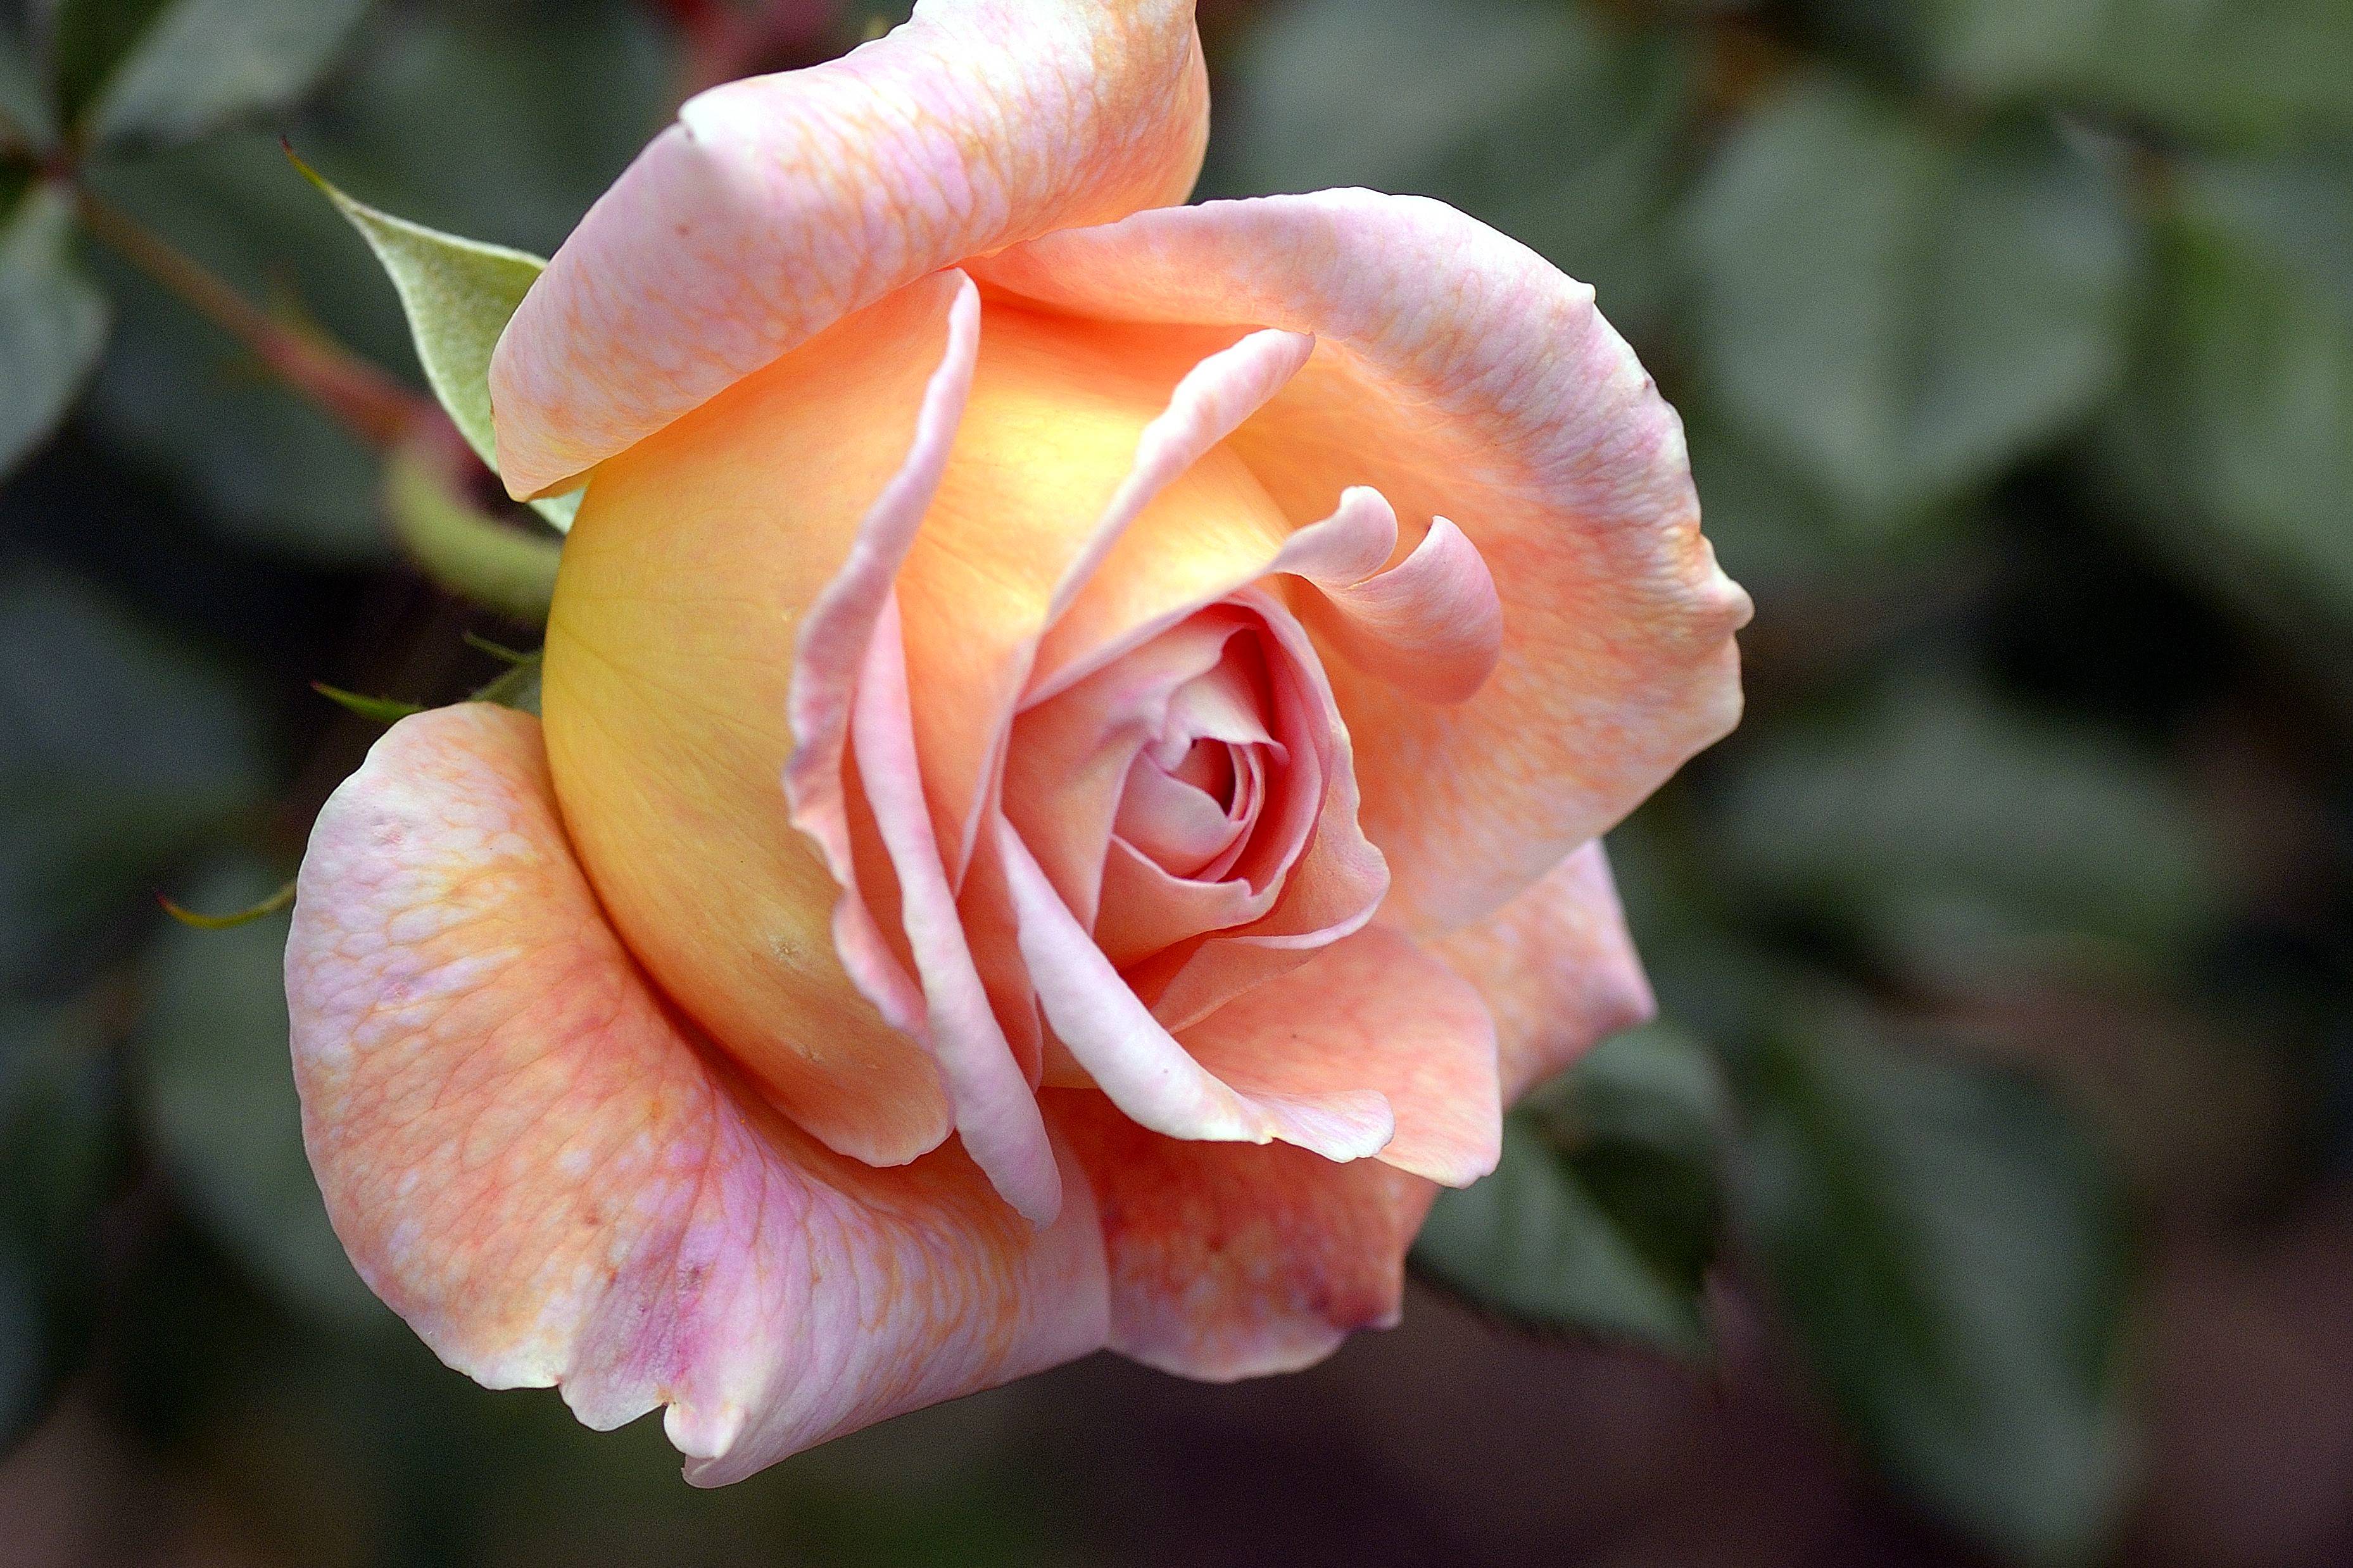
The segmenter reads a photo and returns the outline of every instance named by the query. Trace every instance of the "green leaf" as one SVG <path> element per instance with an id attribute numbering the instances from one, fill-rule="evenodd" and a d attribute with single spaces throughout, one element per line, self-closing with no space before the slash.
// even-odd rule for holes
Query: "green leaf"
<path id="1" fill-rule="evenodd" d="M 0 222 L 0 384 L 8 390 L 0 399 L 0 475 L 4 475 L 54 433 L 96 363 L 105 342 L 109 316 L 106 300 L 82 272 L 74 256 L 74 226 L 69 200 L 53 186 L 34 186 Z"/>
<path id="2" fill-rule="evenodd" d="M 54 145 L 57 131 L 55 109 L 25 38 L 0 13 L 0 152 L 5 152 L 13 142 L 18 149 L 36 153 L 47 153 Z"/>
<path id="3" fill-rule="evenodd" d="M 222 932 L 168 928 L 155 944 L 150 978 L 151 1005 L 138 1037 L 142 1069 L 138 1094 L 140 1118 L 177 1191 L 256 1277 L 290 1304 L 332 1327 L 369 1327 L 387 1318 L 353 1270 L 332 1229 L 304 1152 L 290 1056 L 282 963 L 291 916 L 282 912 Z M 284 875 L 248 860 L 218 864 L 191 886 L 186 901 L 203 907 L 237 907 L 260 901 Z"/>
<path id="4" fill-rule="evenodd" d="M 1704 1278 L 1715 1257 L 1718 1221 L 1723 1095 L 1713 1064 L 1699 1047 L 1668 1030 L 1655 1027 L 1620 1037 L 1596 1048 L 1552 1089 L 1506 1115 L 1503 1157 L 1495 1173 L 1467 1189 L 1441 1194 L 1414 1248 L 1418 1270 L 1496 1316 L 1524 1326 L 1595 1335 L 1689 1358 L 1708 1353 Z"/>
<path id="5" fill-rule="evenodd" d="M 2102 468 L 2136 502 L 2127 513 L 2146 524 L 2198 583 L 2232 576 L 2353 626 L 2353 197 L 2341 156 L 2316 153 L 2295 161 L 2184 163 L 2160 226 L 2160 289 L 2129 390 L 2102 430 Z"/>
<path id="6" fill-rule="evenodd" d="M 462 238 L 385 214 L 344 194 L 298 159 L 296 164 L 359 230 L 393 281 L 410 328 L 417 354 L 436 395 L 482 461 L 496 470 L 496 454 L 488 375 L 492 353 L 502 331 L 545 266 L 543 259 L 508 247 Z M 558 531 L 567 530 L 579 503 L 575 493 L 531 502 Z"/>
<path id="7" fill-rule="evenodd" d="M 100 1256 L 97 1223 L 120 1164 L 115 1117 L 115 1076 L 102 1038 L 89 1011 L 31 1010 L 15 1004 L 0 1013 L 0 1452 L 37 1422 L 58 1387 L 77 1365 L 89 1341 Z"/>
<path id="8" fill-rule="evenodd" d="M 22 571 L 0 574 L 0 983 L 15 986 L 88 961 L 79 932 L 111 912 L 145 902 L 163 867 L 206 838 L 227 831 L 261 801 L 269 784 L 258 725 L 241 692 L 206 661 L 163 638 L 86 586 L 62 575 Z"/>
<path id="9" fill-rule="evenodd" d="M 1683 43 L 1660 33 L 1620 30 L 1584 8 L 1514 0 L 1306 0 L 1268 11 L 1231 63 L 1231 85 L 1221 84 L 1221 127 L 1206 179 L 1214 194 L 1296 192 L 1354 184 L 1440 197 L 1528 244 L 1571 274 L 1595 284 L 1601 307 L 1621 329 L 1639 331 L 1657 321 L 1663 300 L 1662 233 L 1696 79 Z"/>
<path id="10" fill-rule="evenodd" d="M 240 116 L 280 106 L 306 91 L 333 61 L 368 5 L 368 0 L 60 0 L 55 24 L 57 64 L 79 134 L 92 142 L 188 141 Z"/>
<path id="11" fill-rule="evenodd" d="M 2225 903 L 2218 846 L 2206 821 L 2179 784 L 2115 737 L 2014 711 L 1949 679 L 1898 677 L 1860 709 L 1812 726 L 1784 727 L 1746 758 L 1724 794 L 1720 843 L 1733 876 L 1760 899 L 1807 905 L 1824 921 L 1851 924 L 1889 957 L 1936 980 L 1967 982 L 2072 952 L 2086 940 L 2151 963 L 2169 963 L 2220 922 Z"/>
<path id="12" fill-rule="evenodd" d="M 1696 1304 L 1715 1254 L 1720 1215 L 1721 1161 L 1729 1107 L 1717 1063 L 1702 1043 L 1668 1025 L 1654 1024 L 1606 1039 L 1529 1102 L 1577 1173 L 1645 1259 L 1678 1291 Z"/>
<path id="13" fill-rule="evenodd" d="M 2056 98 L 2095 103 L 2196 136 L 2270 142 L 2319 127 L 2353 125 L 2353 8 L 2337 0 L 2225 0 L 2187 5 L 2166 0 L 1936 0 L 1927 9 L 1925 53 L 1934 73 L 1971 95 L 2025 100 Z"/>
<path id="14" fill-rule="evenodd" d="M 2127 1271 L 2115 1194 L 2090 1150 L 2051 1102 L 2016 1080 L 1973 1065 L 1886 1050 L 1848 1025 L 1777 1042 L 1745 1058 L 1736 1080 L 1746 1124 L 1734 1211 L 1800 1344 L 1844 1420 L 1883 1471 L 1938 1513 L 2004 1553 L 2035 1563 L 2081 1562 L 2094 1556 L 2114 1520 L 2126 1475 L 2116 1366 Z"/>
<path id="15" fill-rule="evenodd" d="M 2011 459 L 2063 437 L 2115 380 L 2122 356 L 2134 256 L 2124 206 L 2108 174 L 2045 127 L 2001 124 L 1965 141 L 1937 132 L 1891 103 L 1835 82 L 1816 80 L 1796 86 L 1740 127 L 1694 201 L 1689 229 L 1701 370 L 1724 410 L 1845 507 L 1868 515 L 1913 513 L 1986 482 Z"/>

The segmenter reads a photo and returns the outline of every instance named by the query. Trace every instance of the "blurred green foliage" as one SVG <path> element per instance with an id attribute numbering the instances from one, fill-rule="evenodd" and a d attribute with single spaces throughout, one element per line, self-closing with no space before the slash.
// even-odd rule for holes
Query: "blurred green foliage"
<path id="1" fill-rule="evenodd" d="M 1438 1205 L 1416 1266 L 1487 1316 L 1541 1326 L 1491 1405 L 1574 1357 L 1690 1360 L 1637 1411 L 1558 1407 L 1514 1451 L 1519 1493 L 1632 1500 L 1561 1552 L 1599 1562 L 1673 1490 L 1639 1441 L 1682 1387 L 1723 1388 L 1728 1433 L 1757 1397 L 1795 1407 L 1741 1454 L 1776 1479 L 1778 1528 L 1724 1526 L 1735 1561 L 2332 1563 L 2353 1553 L 2325 1422 L 2224 1429 L 2227 1401 L 2158 1398 L 2218 1359 L 2172 1286 L 2190 1258 L 2267 1244 L 2353 1180 L 2353 6 L 2329 0 L 1229 0 L 1203 5 L 1218 105 L 1205 195 L 1360 184 L 1448 199 L 1585 278 L 1685 416 L 1711 538 L 1756 599 L 1746 723 L 1611 837 L 1664 1019 L 1603 1047 L 1512 1116 L 1498 1175 Z M 441 1372 L 352 1274 L 304 1169 L 276 973 L 283 916 L 214 933 L 168 927 L 151 893 L 220 912 L 255 902 L 290 872 L 311 815 L 378 729 L 308 689 L 528 701 L 534 673 L 462 640 L 478 624 L 401 567 L 380 509 L 382 459 L 77 223 L 72 176 L 286 322 L 417 379 L 400 301 L 364 242 L 286 165 L 277 132 L 344 191 L 431 228 L 545 256 L 712 60 L 744 70 L 822 58 L 893 6 L 673 0 L 0 0 L 0 1438 L 24 1434 L 66 1397 L 248 1525 L 261 1560 L 397 1564 L 611 1561 L 611 1540 L 660 1541 L 666 1562 L 1078 1562 L 1120 1510 L 1167 1561 L 1340 1562 L 1477 1560 L 1483 1520 L 1382 1515 L 1380 1542 L 1257 1515 L 1232 1554 L 1191 1547 L 1266 1487 L 1253 1417 L 1305 1424 L 1344 1381 L 1190 1404 L 1157 1384 L 1059 1383 L 1098 1405 L 1037 1419 L 1018 1391 L 861 1435 L 713 1499 L 678 1486 L 656 1428 L 586 1435 L 549 1397 L 488 1395 Z M 1847 1524 L 1805 1556 L 1767 1554 L 1822 1489 L 1844 1489 Z M 2253 1549 L 2234 1557 L 2174 1539 L 2238 1499 Z M 1588 1421 L 1615 1418 L 1630 1454 L 1546 1468 Z M 2349 1345 L 2295 1363 L 2297 1388 L 2353 1390 Z M 1385 1458 L 1337 1486 L 1344 1518 L 1397 1482 Z M 2317 1476 L 2321 1524 L 2290 1527 L 2297 1464 Z M 2353 1247 L 2302 1266 L 2353 1295 Z M 2228 1321 L 2292 1321 L 2284 1284 Z M 1688 1500 L 1740 1489 L 1694 1458 Z M 1819 1425 L 1873 1479 L 1804 1446 Z M 1240 1444 L 1226 1490 L 1192 1478 Z M 412 294 L 448 254 L 410 254 Z"/>
<path id="2" fill-rule="evenodd" d="M 1608 1041 L 1506 1117 L 1503 1158 L 1494 1175 L 1461 1191 L 1442 1194 L 1415 1246 L 1414 1261 L 1426 1276 L 1516 1323 L 1597 1336 L 1697 1360 L 1710 1353 L 1704 1289 L 1719 1224 L 1726 1109 L 1716 1067 L 1703 1047 L 1655 1024 Z"/>
<path id="3" fill-rule="evenodd" d="M 197 1216 L 278 1300 L 333 1326 L 385 1326 L 390 1316 L 362 1284 L 331 1229 L 302 1150 L 298 1104 L 284 1090 L 284 1041 L 288 1026 L 282 973 L 290 916 L 282 912 L 223 931 L 175 927 L 164 932 L 146 956 L 148 1010 L 136 1037 L 142 1130 L 163 1168 Z M 186 889 L 192 908 L 240 910 L 266 899 L 279 880 L 270 868 L 248 859 L 205 866 Z"/>
<path id="4" fill-rule="evenodd" d="M 1781 1025 L 1788 1034 L 1744 1055 L 1738 1074 L 1746 1117 L 1739 1219 L 1827 1388 L 1889 1474 L 1992 1545 L 2025 1562 L 2073 1562 L 2094 1556 L 2119 1503 L 2126 1457 L 2117 1403 L 2125 1257 L 2109 1183 L 2085 1142 L 2048 1100 L 1985 1068 L 1887 1047 L 1878 1021 L 1855 1025 L 1799 1009 Z"/>
<path id="5" fill-rule="evenodd" d="M 113 1131 L 114 1067 L 103 1051 L 94 1006 L 45 1007 L 18 1002 L 0 1020 L 0 1151 L 5 1151 L 5 1184 L 0 1184 L 0 1431 L 20 1433 L 37 1418 L 90 1344 L 98 1294 L 100 1216 L 112 1183 L 118 1151 Z"/>

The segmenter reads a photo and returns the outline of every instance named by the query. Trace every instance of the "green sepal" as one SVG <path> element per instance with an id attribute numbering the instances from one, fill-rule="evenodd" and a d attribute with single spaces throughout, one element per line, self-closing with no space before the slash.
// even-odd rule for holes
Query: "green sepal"
<path id="1" fill-rule="evenodd" d="M 294 900 L 296 883 L 290 879 L 273 892 L 241 910 L 224 915 L 205 915 L 187 909 L 165 895 L 158 894 L 158 902 L 167 915 L 182 925 L 202 931 L 225 931 L 248 924 L 286 908 Z M 334 693 L 337 701 L 348 697 L 348 693 Z M 333 692 L 333 688 L 321 688 L 322 692 Z M 375 700 L 355 699 L 360 701 L 371 701 Z"/>
<path id="2" fill-rule="evenodd" d="M 360 717 L 388 725 L 423 710 L 422 705 L 398 700 L 368 696 L 314 680 L 310 684 L 315 692 Z"/>
<path id="3" fill-rule="evenodd" d="M 1465 1190 L 1441 1194 L 1411 1254 L 1416 1273 L 1496 1319 L 1521 1328 L 1637 1346 L 1684 1361 L 1705 1361 L 1713 1352 L 1706 1286 L 1720 1233 L 1725 1094 L 1711 1057 L 1698 1043 L 1657 1025 L 1609 1041 L 1506 1117 L 1496 1172 Z"/>
<path id="4" fill-rule="evenodd" d="M 494 703 L 535 715 L 540 713 L 542 669 L 542 655 L 538 651 L 522 655 L 469 636 L 469 641 L 510 659 L 510 667 L 471 693 L 472 700 Z"/>
<path id="5" fill-rule="evenodd" d="M 348 195 L 305 163 L 290 147 L 287 156 L 361 233 L 396 286 L 427 382 L 474 451 L 496 472 L 495 438 L 488 376 L 493 351 L 508 321 L 547 264 L 526 252 L 448 234 L 388 214 Z M 567 531 L 579 502 L 576 493 L 528 503 L 560 531 Z"/>

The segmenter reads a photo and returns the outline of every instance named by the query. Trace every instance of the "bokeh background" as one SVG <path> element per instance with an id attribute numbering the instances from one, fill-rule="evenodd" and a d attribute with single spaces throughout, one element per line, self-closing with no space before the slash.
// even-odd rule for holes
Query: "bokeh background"
<path id="1" fill-rule="evenodd" d="M 529 637 L 433 589 L 390 542 L 376 455 L 72 213 L 68 174 L 304 342 L 322 334 L 419 385 L 394 294 L 359 239 L 280 155 L 278 134 L 353 194 L 431 225 L 545 253 L 692 87 L 838 53 L 886 11 L 811 0 L 0 0 L 0 1560 L 14 1564 L 1597 1564 L 2100 1563 L 2316 1568 L 2353 1563 L 2353 4 L 2307 0 L 1204 0 L 1218 112 L 1205 195 L 1358 184 L 1447 198 L 1586 278 L 1686 417 L 1710 534 L 1758 606 L 1746 643 L 1749 719 L 1610 837 L 1663 1018 L 1605 1047 L 1514 1121 L 1506 1169 L 1432 1221 L 1404 1322 L 1296 1378 L 1211 1389 L 1102 1358 L 843 1440 L 716 1495 L 683 1487 L 655 1423 L 590 1436 L 547 1393 L 486 1394 L 440 1367 L 358 1284 L 327 1229 L 299 1146 L 278 972 L 283 916 L 216 933 L 174 925 L 153 895 L 227 911 L 283 881 L 318 804 L 378 731 L 309 683 L 426 702 L 456 700 L 500 668 L 463 636 Z"/>

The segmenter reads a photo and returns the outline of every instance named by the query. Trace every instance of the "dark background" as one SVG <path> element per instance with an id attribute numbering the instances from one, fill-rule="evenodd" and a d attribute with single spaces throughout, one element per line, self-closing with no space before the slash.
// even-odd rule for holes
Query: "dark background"
<path id="1" fill-rule="evenodd" d="M 35 1564 L 1824 1564 L 2116 1562 L 2322 1568 L 2353 1562 L 2353 6 L 2343 0 L 1209 0 L 1203 16 L 1218 90 L 1207 195 L 1354 184 L 1442 195 L 1586 278 L 1686 416 L 1711 537 L 1754 597 L 1746 723 L 1610 837 L 1664 1012 L 1523 1113 L 1505 1173 L 1439 1213 L 1404 1322 L 1301 1376 L 1219 1389 L 1101 1358 L 843 1440 L 716 1495 L 686 1489 L 654 1421 L 602 1437 L 575 1428 L 552 1393 L 485 1394 L 441 1368 L 358 1284 L 327 1229 L 299 1146 L 277 967 L 284 918 L 215 933 L 173 926 L 152 895 L 230 910 L 288 876 L 314 809 L 376 731 L 307 686 L 448 701 L 499 669 L 459 636 L 529 637 L 439 595 L 396 559 L 377 505 L 378 458 L 102 243 L 68 232 L 34 294 L 5 246 L 29 175 L 0 173 L 0 406 L 29 407 L 25 321 L 74 322 L 95 371 L 55 434 L 22 438 L 0 505 L 0 1562 Z M 692 85 L 837 52 L 877 8 L 700 0 L 353 0 L 356 25 L 224 119 L 100 136 L 74 174 L 286 323 L 417 380 L 394 295 L 359 240 L 279 155 L 277 132 L 353 195 L 432 225 L 546 253 Z M 102 106 L 109 63 L 201 0 L 0 0 L 0 45 Z"/>

